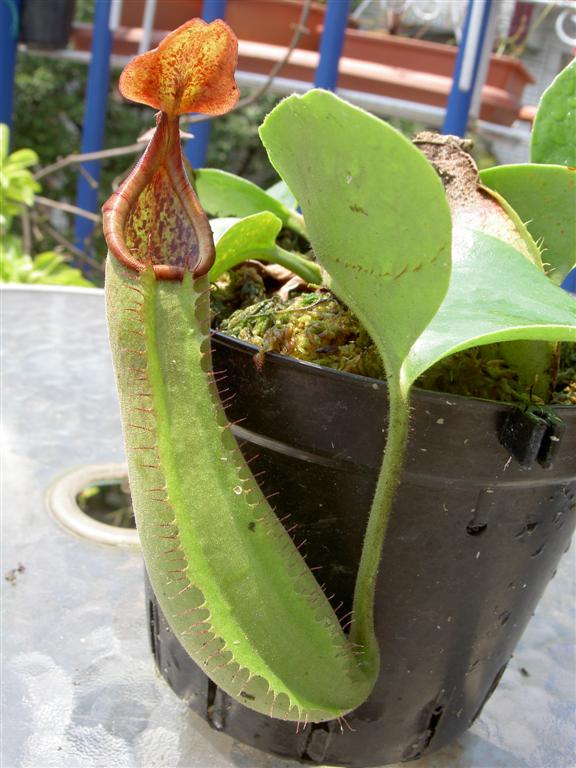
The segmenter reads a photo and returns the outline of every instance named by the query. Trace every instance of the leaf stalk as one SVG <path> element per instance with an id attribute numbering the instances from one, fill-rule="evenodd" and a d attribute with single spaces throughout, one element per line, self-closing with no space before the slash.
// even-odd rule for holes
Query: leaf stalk
<path id="1" fill-rule="evenodd" d="M 374 602 L 378 572 L 383 547 L 396 491 L 401 475 L 408 442 L 410 413 L 409 397 L 392 377 L 388 378 L 389 419 L 386 446 L 368 521 L 356 580 L 353 604 L 353 620 L 349 639 L 365 648 L 369 655 L 378 653 L 377 643 L 374 632 Z"/>

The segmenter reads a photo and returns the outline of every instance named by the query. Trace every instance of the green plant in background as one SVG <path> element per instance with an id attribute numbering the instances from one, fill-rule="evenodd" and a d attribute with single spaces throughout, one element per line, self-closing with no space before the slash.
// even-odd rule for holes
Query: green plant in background
<path id="1" fill-rule="evenodd" d="M 87 79 L 87 68 L 84 64 L 50 58 L 37 53 L 29 53 L 18 57 L 15 80 L 15 110 L 13 134 L 14 147 L 33 147 L 45 167 L 79 150 L 85 108 L 84 101 Z M 128 108 L 120 102 L 117 94 L 111 88 L 107 105 L 105 139 L 105 148 L 132 144 L 149 126 L 149 118 L 139 108 Z M 77 164 L 58 173 L 45 177 L 42 182 L 47 195 L 62 202 L 74 203 L 76 195 Z M 115 178 L 125 170 L 126 158 L 111 158 L 101 165 L 101 189 L 108 189 L 113 185 Z M 74 218 L 62 213 L 58 228 L 67 240 L 74 242 Z M 91 253 L 101 260 L 105 247 L 100 229 L 96 227 L 91 245 Z M 43 229 L 42 248 L 51 249 L 55 247 L 57 240 Z M 40 112 L 43 120 L 36 119 Z"/>
<path id="2" fill-rule="evenodd" d="M 283 185 L 266 193 L 246 187 L 239 196 L 246 218 L 222 225 L 215 255 L 208 223 L 182 168 L 177 116 L 192 111 L 218 115 L 234 106 L 235 38 L 222 21 L 207 25 L 195 19 L 168 36 L 158 48 L 130 62 L 120 81 L 124 96 L 160 110 L 155 134 L 140 163 L 104 207 L 104 222 L 109 248 L 106 282 L 107 315 L 125 432 L 132 498 L 147 569 L 162 610 L 181 644 L 219 686 L 250 708 L 288 720 L 320 721 L 340 717 L 368 697 L 379 670 L 379 652 L 373 626 L 374 587 L 382 546 L 408 437 L 410 388 L 420 375 L 447 355 L 491 342 L 576 340 L 576 311 L 573 299 L 553 284 L 535 262 L 538 249 L 531 244 L 532 261 L 518 248 L 519 240 L 531 242 L 517 215 L 489 234 L 475 227 L 484 222 L 462 218 L 454 225 L 442 180 L 423 154 L 391 126 L 323 91 L 285 99 L 265 120 L 260 134 L 271 160 L 294 196 Z M 220 371 L 212 371 L 209 340 L 209 277 L 254 253 L 275 251 L 275 235 L 290 221 L 307 234 L 321 267 L 314 275 L 353 311 L 374 340 L 385 367 L 390 406 L 388 438 L 359 568 L 350 633 L 346 634 L 323 591 L 258 486 L 232 435 L 216 387 Z M 212 196 L 220 214 L 233 214 L 240 184 L 231 180 L 228 200 Z M 294 214 L 295 198 L 302 206 L 303 222 Z M 197 180 L 205 198 L 208 174 Z M 499 226 L 510 206 L 499 207 Z"/>
<path id="3" fill-rule="evenodd" d="M 14 217 L 21 214 L 23 206 L 31 206 L 34 201 L 34 194 L 42 188 L 34 178 L 29 168 L 38 163 L 38 156 L 32 149 L 21 149 L 9 154 L 10 134 L 8 126 L 0 123 L 0 234 L 5 235 L 10 231 Z"/>
<path id="4" fill-rule="evenodd" d="M 23 253 L 21 239 L 13 236 L 8 236 L 4 240 L 0 265 L 0 282 L 56 285 L 65 286 L 92 287 L 91 283 L 83 277 L 81 271 L 69 265 L 61 254 L 53 251 L 48 251 L 40 253 L 33 258 L 27 254 Z"/>
<path id="5" fill-rule="evenodd" d="M 9 146 L 10 136 L 8 126 L 0 123 L 0 235 L 2 239 L 2 250 L 0 262 L 0 282 L 19 283 L 40 283 L 83 286 L 92 286 L 83 276 L 80 271 L 67 265 L 65 259 L 61 254 L 51 251 L 40 253 L 34 258 L 23 252 L 22 237 L 11 232 L 14 220 L 22 215 L 24 207 L 31 207 L 34 203 L 34 194 L 42 189 L 28 168 L 38 163 L 38 155 L 32 149 L 21 149 L 9 154 Z"/>

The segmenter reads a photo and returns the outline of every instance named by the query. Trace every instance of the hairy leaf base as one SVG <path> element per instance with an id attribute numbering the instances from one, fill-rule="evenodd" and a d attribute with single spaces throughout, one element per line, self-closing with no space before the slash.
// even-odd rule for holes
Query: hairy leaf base
<path id="1" fill-rule="evenodd" d="M 218 393 L 210 358 L 208 319 L 208 280 L 186 275 L 183 281 L 157 281 L 151 268 L 138 274 L 109 257 L 106 280 L 107 313 L 124 425 L 132 498 L 149 576 L 161 607 L 173 631 L 195 661 L 225 691 L 258 712 L 288 720 L 314 723 L 336 718 L 357 707 L 369 695 L 378 671 L 378 649 L 367 652 L 350 643 L 322 589 L 260 490 L 231 433 Z"/>

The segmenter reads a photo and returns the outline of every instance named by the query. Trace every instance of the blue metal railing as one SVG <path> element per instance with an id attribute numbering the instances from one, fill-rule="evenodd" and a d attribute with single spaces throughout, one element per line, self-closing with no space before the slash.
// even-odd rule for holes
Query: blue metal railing
<path id="1" fill-rule="evenodd" d="M 486 38 L 492 9 L 492 0 L 469 0 L 466 13 L 461 42 L 456 61 L 451 90 L 449 98 L 442 132 L 464 137 L 466 131 L 473 97 L 477 83 L 481 59 L 485 44 L 491 42 Z"/>
<path id="2" fill-rule="evenodd" d="M 188 141 L 185 148 L 185 154 L 194 169 L 204 166 L 211 129 L 211 122 L 207 120 L 194 124 L 192 130 L 194 138 Z M 226 10 L 227 0 L 204 0 L 202 11 L 202 18 L 209 23 L 217 19 L 224 19 Z"/>
<path id="3" fill-rule="evenodd" d="M 13 105 L 16 56 L 20 24 L 21 0 L 0 0 L 0 122 L 11 126 Z"/>
<path id="4" fill-rule="evenodd" d="M 110 59 L 112 48 L 112 33 L 110 27 L 110 14 L 111 0 L 97 0 L 96 5 L 92 43 L 92 52 L 89 69 L 81 149 L 82 153 L 99 151 L 103 145 L 110 73 Z M 95 213 L 98 206 L 98 184 L 100 173 L 100 165 L 97 160 L 81 164 L 87 175 L 79 173 L 77 181 L 76 204 L 79 208 Z M 75 225 L 75 244 L 78 249 L 85 250 L 86 240 L 93 231 L 94 223 L 88 219 L 78 216 Z"/>
<path id="5" fill-rule="evenodd" d="M 565 279 L 562 285 L 564 289 L 573 293 L 576 294 L 576 269 L 574 269 Z"/>
<path id="6" fill-rule="evenodd" d="M 316 87 L 334 91 L 337 86 L 339 63 L 342 52 L 350 5 L 350 0 L 328 0 L 323 31 L 320 46 L 320 57 L 314 83 Z"/>

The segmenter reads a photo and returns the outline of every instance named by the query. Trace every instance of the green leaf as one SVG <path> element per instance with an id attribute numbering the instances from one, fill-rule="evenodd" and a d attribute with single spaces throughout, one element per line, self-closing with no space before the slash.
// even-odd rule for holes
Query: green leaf
<path id="1" fill-rule="evenodd" d="M 211 216 L 226 217 L 232 216 L 241 218 L 264 211 L 275 214 L 283 224 L 306 236 L 301 216 L 250 181 L 226 172 L 216 169 L 199 169 L 195 174 L 195 189 L 202 206 Z"/>
<path id="2" fill-rule="evenodd" d="M 221 236 L 216 245 L 216 259 L 209 273 L 209 281 L 214 281 L 219 276 L 237 264 L 250 258 L 258 258 L 259 253 L 274 250 L 276 238 L 282 227 L 282 222 L 277 216 L 268 212 L 262 212 L 239 220 L 232 224 Z"/>
<path id="3" fill-rule="evenodd" d="M 543 243 L 542 259 L 553 282 L 560 284 L 576 263 L 576 172 L 563 166 L 550 165 L 524 164 L 503 166 L 487 169 L 480 173 L 482 183 L 502 195 L 523 220 L 535 241 Z"/>
<path id="4" fill-rule="evenodd" d="M 32 206 L 34 199 L 34 192 L 36 191 L 35 182 L 31 184 L 26 179 L 18 179 L 13 183 L 11 184 L 6 197 L 13 201 L 20 202 L 28 206 Z"/>
<path id="5" fill-rule="evenodd" d="M 28 282 L 27 275 L 31 272 L 33 267 L 31 257 L 22 253 L 21 239 L 15 236 L 9 235 L 3 238 L 3 243 L 2 257 L 0 260 L 0 282 Z"/>
<path id="6" fill-rule="evenodd" d="M 51 272 L 57 271 L 58 267 L 66 263 L 64 258 L 58 253 L 51 251 L 47 251 L 37 255 L 34 260 L 36 270 L 41 271 L 44 276 L 48 276 Z"/>
<path id="7" fill-rule="evenodd" d="M 228 218 L 212 220 L 211 224 L 216 232 L 216 259 L 209 273 L 209 279 L 214 282 L 223 273 L 250 258 L 281 264 L 299 275 L 308 282 L 317 284 L 321 282 L 321 274 L 318 266 L 297 254 L 288 252 L 276 245 L 276 239 L 282 227 L 282 221 L 272 213 L 266 211 L 241 219 Z"/>
<path id="8" fill-rule="evenodd" d="M 74 268 L 66 267 L 56 273 L 56 274 L 43 277 L 39 282 L 46 284 L 66 286 L 83 287 L 93 287 L 91 283 L 84 279 L 80 271 Z"/>
<path id="9" fill-rule="evenodd" d="M 312 244 L 319 261 L 329 274 L 332 289 L 356 314 L 377 344 L 384 361 L 389 381 L 399 376 L 402 363 L 414 342 L 429 323 L 445 295 L 449 283 L 451 222 L 443 187 L 436 173 L 421 153 L 401 134 L 380 120 L 326 92 L 315 90 L 302 97 L 292 96 L 280 103 L 265 120 L 260 133 L 272 163 L 300 202 Z"/>
<path id="10" fill-rule="evenodd" d="M 576 58 L 558 75 L 544 93 L 540 101 L 532 132 L 531 149 L 531 160 L 535 163 L 557 164 L 574 168 L 576 164 Z"/>
<path id="11" fill-rule="evenodd" d="M 289 216 L 289 210 L 276 199 L 248 180 L 220 170 L 206 168 L 195 171 L 195 188 L 202 207 L 210 214 L 214 216 L 233 216 L 241 218 L 263 211 L 268 211 L 274 214 L 285 224 Z"/>
<path id="12" fill-rule="evenodd" d="M 292 96 L 280 103 L 266 119 L 259 132 L 273 164 L 301 205 L 315 254 L 329 275 L 328 285 L 351 308 L 375 341 L 386 368 L 389 405 L 389 423 L 386 447 L 365 534 L 354 595 L 351 640 L 365 647 L 370 665 L 377 671 L 378 645 L 373 629 L 374 622 L 373 603 L 381 552 L 408 439 L 410 409 L 408 402 L 411 381 L 402 376 L 402 365 L 412 345 L 432 319 L 447 291 L 450 271 L 451 218 L 442 183 L 424 155 L 396 130 L 369 114 L 324 91 L 312 91 L 302 97 Z"/>
<path id="13" fill-rule="evenodd" d="M 9 156 L 9 161 L 10 165 L 25 168 L 38 164 L 39 160 L 37 153 L 31 149 L 25 148 L 26 149 L 21 149 L 14 152 Z"/>
<path id="14" fill-rule="evenodd" d="M 8 125 L 0 122 L 0 161 L 3 166 L 5 161 L 8 156 L 10 137 L 10 133 Z"/>
<path id="15" fill-rule="evenodd" d="M 30 282 L 58 285 L 85 287 L 93 287 L 91 283 L 85 279 L 80 270 L 70 266 L 62 255 L 52 251 L 48 251 L 38 254 L 33 260 L 34 270 Z"/>
<path id="16" fill-rule="evenodd" d="M 436 362 L 460 350 L 495 342 L 523 340 L 564 341 L 576 341 L 576 301 L 565 291 L 553 284 L 515 249 L 496 238 L 477 231 L 462 228 L 454 232 L 453 267 L 449 290 L 442 305 L 430 324 L 414 345 L 404 366 L 404 376 L 413 382 Z"/>
<path id="17" fill-rule="evenodd" d="M 22 243 L 21 238 L 14 236 L 7 236 L 3 242 L 4 247 L 0 264 L 0 282 L 13 283 L 25 283 L 71 285 L 85 287 L 92 287 L 91 283 L 84 278 L 80 270 L 69 266 L 62 255 L 51 251 L 40 253 L 33 260 L 29 255 L 22 252 Z"/>

